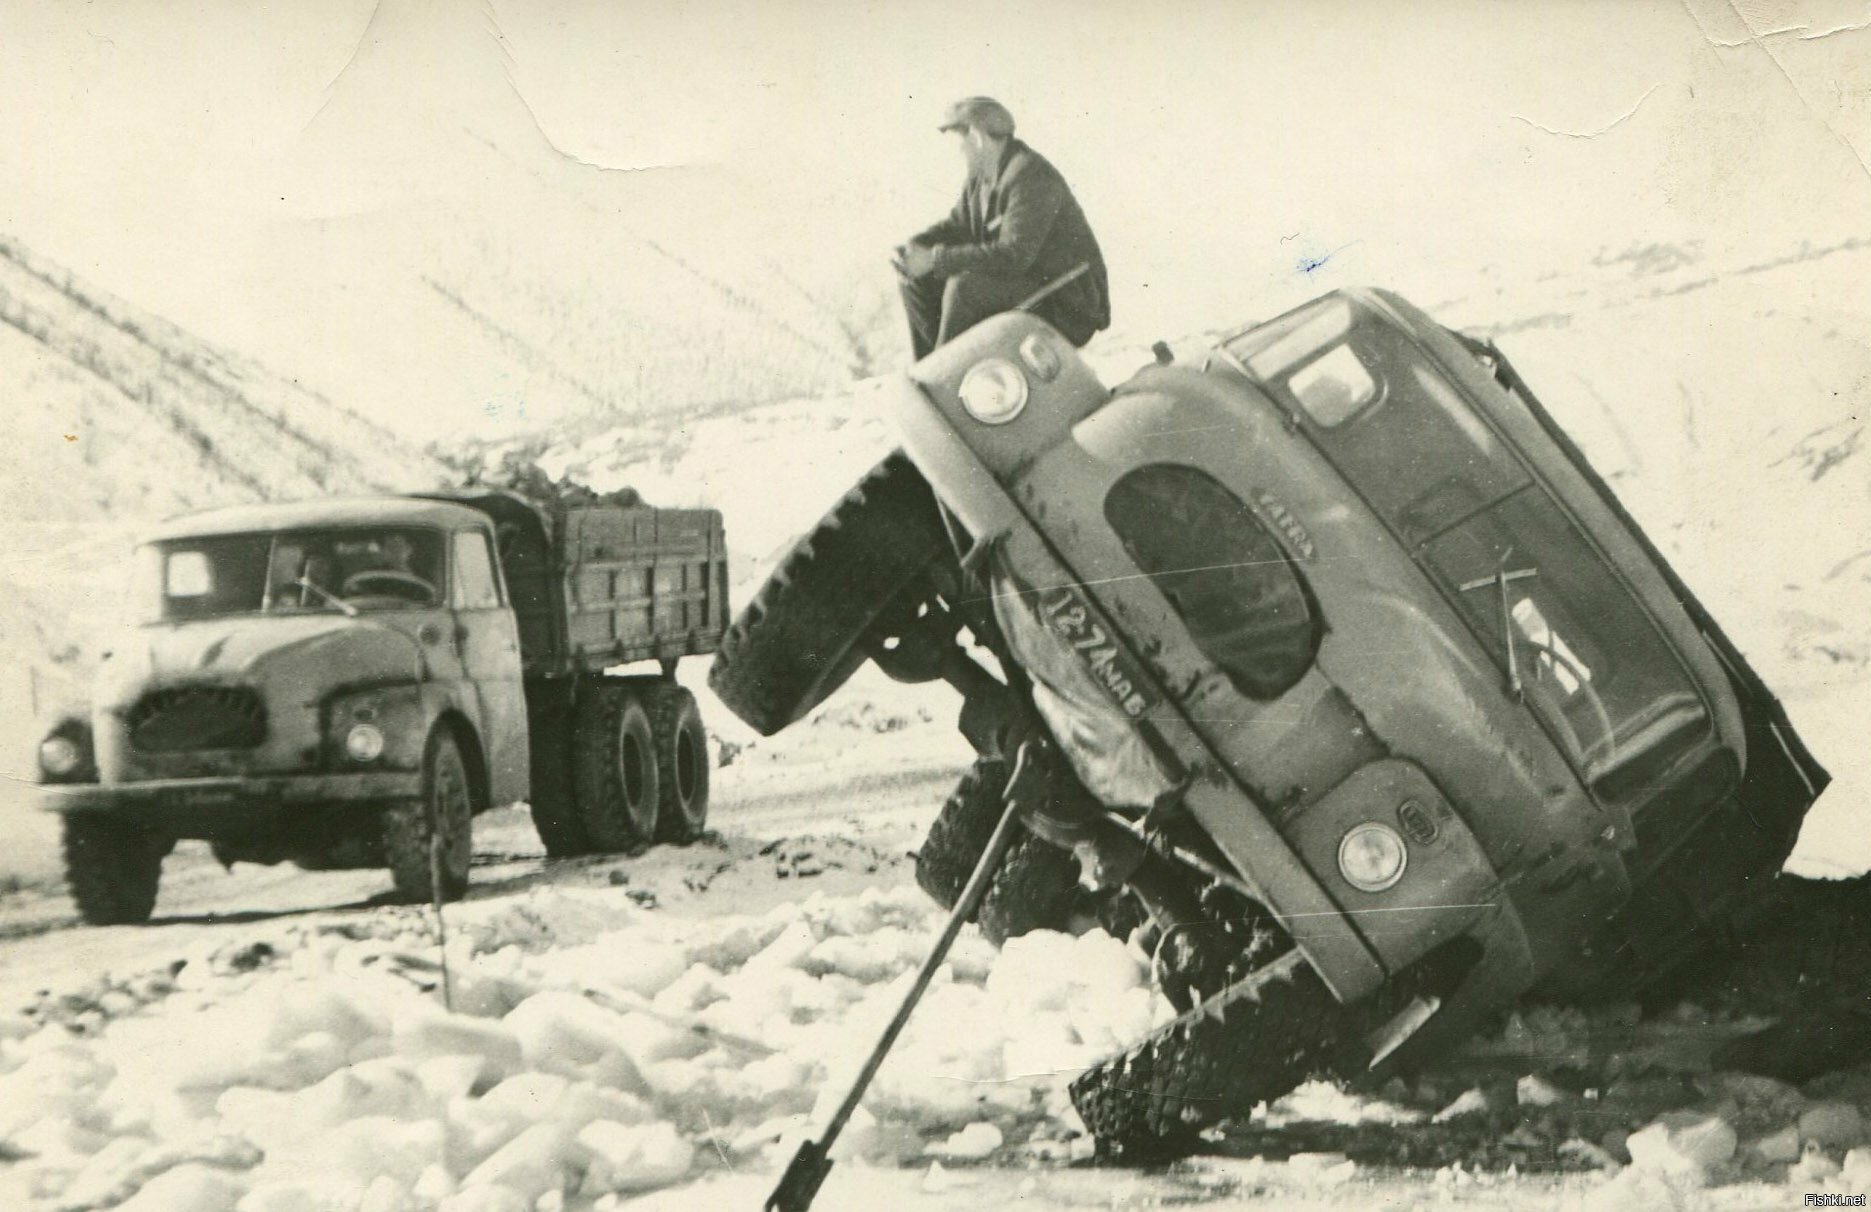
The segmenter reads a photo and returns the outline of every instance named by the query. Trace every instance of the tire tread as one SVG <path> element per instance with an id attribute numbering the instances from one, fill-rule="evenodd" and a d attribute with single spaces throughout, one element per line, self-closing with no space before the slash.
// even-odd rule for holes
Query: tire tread
<path id="1" fill-rule="evenodd" d="M 648 692 L 647 701 L 657 762 L 659 799 L 654 840 L 662 844 L 689 845 L 705 831 L 710 789 L 710 772 L 706 734 L 694 694 L 685 687 L 672 683 L 659 683 Z M 688 732 L 697 746 L 697 791 L 686 811 L 682 803 L 678 766 L 682 733 Z"/>
<path id="2" fill-rule="evenodd" d="M 854 649 L 878 615 L 947 548 L 947 535 L 928 484 L 900 450 L 884 458 L 835 504 L 813 531 L 795 545 L 722 638 L 709 675 L 710 687 L 736 715 L 768 737 L 805 715 L 855 670 Z"/>
<path id="3" fill-rule="evenodd" d="M 159 887 L 163 853 L 155 838 L 136 825 L 104 816 L 68 815 L 63 820 L 62 845 L 68 888 L 82 920 L 91 925 L 141 924 L 148 921 L 153 911 Z"/>

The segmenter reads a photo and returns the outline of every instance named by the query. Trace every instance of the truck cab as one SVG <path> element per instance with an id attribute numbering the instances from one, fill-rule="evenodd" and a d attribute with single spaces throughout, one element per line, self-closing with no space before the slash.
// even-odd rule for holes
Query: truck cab
<path id="1" fill-rule="evenodd" d="M 82 916 L 95 923 L 144 921 L 152 911 L 162 858 L 179 838 L 207 839 L 221 861 L 294 862 L 309 868 L 386 866 L 406 899 L 460 896 L 467 883 L 472 816 L 492 806 L 529 800 L 551 853 L 580 853 L 658 840 L 659 810 L 674 797 L 661 840 L 692 840 L 706 807 L 706 754 L 692 698 L 672 681 L 676 658 L 710 645 L 709 615 L 671 585 L 656 536 L 699 517 L 703 592 L 725 613 L 719 514 L 638 507 L 543 511 L 513 494 L 493 491 L 238 506 L 174 518 L 146 535 L 129 561 L 126 623 L 101 660 L 88 714 L 58 721 L 39 748 L 44 807 L 63 814 L 68 879 Z M 660 661 L 660 677 L 618 678 L 608 668 L 648 657 Z M 566 551 L 565 539 L 596 528 L 615 540 L 608 549 Z"/>
<path id="2" fill-rule="evenodd" d="M 918 882 L 952 907 L 1011 800 L 1026 824 L 970 913 L 1001 936 L 1070 925 L 1081 907 L 1139 938 L 1179 1016 L 1073 1080 L 1074 1103 L 1100 1142 L 1121 1152 L 1183 1148 L 1201 1126 L 1274 1098 L 1317 1070 L 1379 1078 L 1430 1057 L 1530 990 L 1564 998 L 1626 996 L 1684 963 L 1786 858 L 1804 815 L 1828 781 L 1766 686 L 1497 349 L 1451 332 L 1387 290 L 1347 290 L 1226 334 L 1194 365 L 1160 359 L 1112 389 L 1043 320 L 1017 311 L 983 321 L 922 359 L 883 393 L 904 445 L 842 499 L 761 589 L 710 672 L 721 699 L 766 733 L 802 717 L 867 659 L 900 681 L 945 680 L 964 697 L 960 726 L 981 755 L 938 814 L 918 858 Z M 964 628 L 1006 676 L 997 680 L 958 639 Z"/>

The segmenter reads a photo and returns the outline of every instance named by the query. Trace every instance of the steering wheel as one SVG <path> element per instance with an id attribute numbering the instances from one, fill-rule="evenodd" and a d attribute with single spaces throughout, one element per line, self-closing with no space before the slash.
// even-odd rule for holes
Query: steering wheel
<path id="1" fill-rule="evenodd" d="M 376 569 L 357 572 L 347 577 L 341 587 L 341 595 L 347 597 L 382 595 L 406 599 L 418 603 L 432 602 L 437 595 L 435 586 L 428 581 L 409 572 L 392 569 Z"/>
<path id="2" fill-rule="evenodd" d="M 1607 766 L 1615 760 L 1617 753 L 1615 729 L 1604 702 L 1576 662 L 1552 645 L 1523 636 L 1519 642 L 1563 666 L 1577 684 L 1577 691 L 1583 693 L 1603 736 L 1594 746 L 1588 747 L 1582 743 L 1575 732 L 1572 738 L 1582 757 L 1592 750 L 1601 746 L 1605 751 L 1600 761 Z M 1570 719 L 1565 719 L 1566 727 L 1571 728 Z M 1563 708 L 1559 715 L 1564 718 Z"/>

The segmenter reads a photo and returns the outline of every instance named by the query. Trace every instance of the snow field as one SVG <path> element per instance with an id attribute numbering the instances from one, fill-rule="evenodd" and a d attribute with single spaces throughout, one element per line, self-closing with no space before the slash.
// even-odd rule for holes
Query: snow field
<path id="1" fill-rule="evenodd" d="M 254 970 L 185 980 L 161 1003 L 133 1004 L 85 1034 L 14 1018 L 0 1021 L 0 1144 L 21 1160 L 0 1170 L 0 1206 L 77 1210 L 121 1205 L 136 1212 L 412 1212 L 584 1207 L 721 1168 L 778 1171 L 801 1139 L 817 1131 L 894 1011 L 941 919 L 917 889 L 790 902 L 762 915 L 678 923 L 660 920 L 611 890 L 541 890 L 525 897 L 466 903 L 450 910 L 453 1013 L 442 1007 L 436 953 L 421 916 L 383 914 L 337 931 L 300 930 L 279 937 Z M 1006 1155 L 1070 1156 L 1089 1149 L 1063 1090 L 1072 1071 L 1171 1013 L 1147 989 L 1143 958 L 1107 935 L 1031 934 L 999 955 L 970 930 L 955 949 L 833 1154 L 843 1162 L 885 1167 L 968 1164 Z"/>

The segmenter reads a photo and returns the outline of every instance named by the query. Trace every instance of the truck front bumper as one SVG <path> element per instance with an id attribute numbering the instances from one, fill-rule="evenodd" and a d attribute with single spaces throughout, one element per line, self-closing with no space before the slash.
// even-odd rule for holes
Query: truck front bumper
<path id="1" fill-rule="evenodd" d="M 419 797 L 421 793 L 421 773 L 416 771 L 373 771 L 352 773 L 189 778 L 121 783 L 47 784 L 40 786 L 40 807 L 62 813 L 114 812 L 136 815 L 142 823 L 192 834 L 202 822 L 261 822 L 284 808 L 357 805 Z"/>

